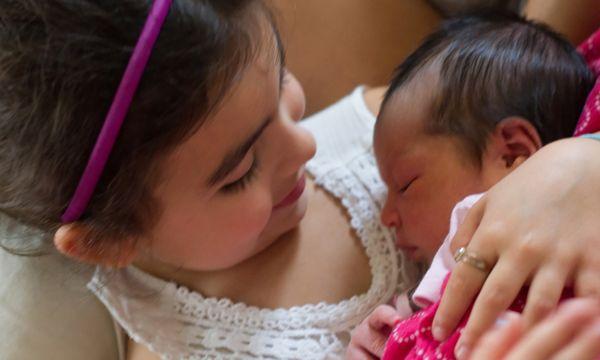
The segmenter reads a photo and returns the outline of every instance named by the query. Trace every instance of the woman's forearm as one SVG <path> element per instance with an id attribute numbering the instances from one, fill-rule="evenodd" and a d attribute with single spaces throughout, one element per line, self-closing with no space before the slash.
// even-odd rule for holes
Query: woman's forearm
<path id="1" fill-rule="evenodd" d="M 527 18 L 548 24 L 552 28 L 566 36 L 572 43 L 576 45 L 580 43 L 600 26 L 600 8 L 598 0 L 528 0 L 524 8 L 523 13 Z"/>

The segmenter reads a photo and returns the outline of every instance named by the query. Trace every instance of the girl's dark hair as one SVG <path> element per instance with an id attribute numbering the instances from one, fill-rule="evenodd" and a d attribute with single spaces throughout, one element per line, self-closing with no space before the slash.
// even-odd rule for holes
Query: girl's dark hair
<path id="1" fill-rule="evenodd" d="M 52 235 L 59 225 L 60 218 L 76 187 L 152 3 L 148 0 L 5 0 L 0 2 L 0 174 L 0 211 L 4 220 L 40 230 L 43 234 Z M 271 14 L 260 0 L 174 0 L 105 171 L 82 220 L 91 229 L 88 241 L 139 236 L 159 214 L 160 207 L 150 194 L 160 177 L 157 161 L 198 128 L 224 97 L 256 55 L 262 39 L 261 18 L 273 25 Z"/>
<path id="2" fill-rule="evenodd" d="M 512 116 L 519 116 L 531 122 L 537 130 L 544 144 L 557 139 L 571 136 L 586 99 L 594 84 L 594 77 L 584 60 L 567 40 L 543 25 L 526 20 L 512 13 L 484 11 L 477 14 L 466 15 L 445 21 L 439 30 L 432 34 L 397 68 L 383 103 L 381 113 L 385 112 L 386 106 L 395 93 L 424 70 L 433 66 L 438 76 L 431 105 L 431 115 L 425 126 L 426 131 L 435 134 L 451 134 L 461 139 L 475 160 L 480 163 L 489 136 L 500 120 Z"/>

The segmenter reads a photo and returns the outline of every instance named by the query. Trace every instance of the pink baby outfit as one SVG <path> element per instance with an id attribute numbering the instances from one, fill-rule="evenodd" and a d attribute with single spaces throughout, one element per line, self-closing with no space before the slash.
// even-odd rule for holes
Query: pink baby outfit
<path id="1" fill-rule="evenodd" d="M 442 245 L 439 249 L 423 279 L 413 294 L 412 301 L 423 309 L 397 324 L 388 338 L 382 360 L 415 359 L 432 360 L 436 359 L 447 360 L 454 359 L 454 349 L 460 336 L 460 332 L 464 327 L 472 309 L 467 311 L 456 330 L 444 342 L 438 342 L 433 339 L 431 328 L 434 316 L 438 308 L 442 293 L 451 271 L 456 264 L 450 249 L 451 241 L 470 208 L 480 199 L 483 194 L 470 195 L 457 204 L 453 209 L 450 221 L 450 229 Z M 523 288 L 509 309 L 515 312 L 522 312 L 526 301 L 528 288 Z M 561 299 L 572 298 L 572 291 L 565 291 Z"/>
<path id="2" fill-rule="evenodd" d="M 600 131 L 600 47 L 600 29 L 578 47 L 578 50 L 584 57 L 589 66 L 597 78 L 596 83 L 592 91 L 588 97 L 581 116 L 577 125 L 574 135 L 578 136 L 583 134 L 592 133 Z"/>

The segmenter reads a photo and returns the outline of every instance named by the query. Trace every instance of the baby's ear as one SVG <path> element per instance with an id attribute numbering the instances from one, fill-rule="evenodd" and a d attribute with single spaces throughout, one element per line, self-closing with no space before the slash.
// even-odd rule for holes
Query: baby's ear
<path id="1" fill-rule="evenodd" d="M 76 223 L 64 224 L 58 229 L 54 236 L 54 243 L 56 248 L 63 254 L 78 261 L 82 262 L 111 267 L 124 267 L 130 264 L 134 260 L 136 253 L 136 242 L 132 238 L 116 239 L 103 239 L 97 234 L 86 224 L 75 222 Z"/>
<path id="2" fill-rule="evenodd" d="M 536 129 L 530 122 L 523 118 L 519 117 L 509 117 L 499 122 L 496 127 L 493 135 L 494 141 L 498 147 L 497 150 L 505 164 L 506 168 L 513 168 L 519 165 L 532 155 L 542 147 L 542 141 Z"/>

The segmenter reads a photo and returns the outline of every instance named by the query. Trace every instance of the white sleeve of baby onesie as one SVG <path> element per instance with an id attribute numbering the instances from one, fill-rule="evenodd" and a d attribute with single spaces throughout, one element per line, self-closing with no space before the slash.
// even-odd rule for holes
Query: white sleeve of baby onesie
<path id="1" fill-rule="evenodd" d="M 415 291 L 412 298 L 415 304 L 424 308 L 440 300 L 442 287 L 446 277 L 451 271 L 455 265 L 454 257 L 450 248 L 451 242 L 458 228 L 465 218 L 468 212 L 483 195 L 483 193 L 468 196 L 460 202 L 456 204 L 451 214 L 449 231 L 433 259 L 429 268 L 421 281 Z"/>

